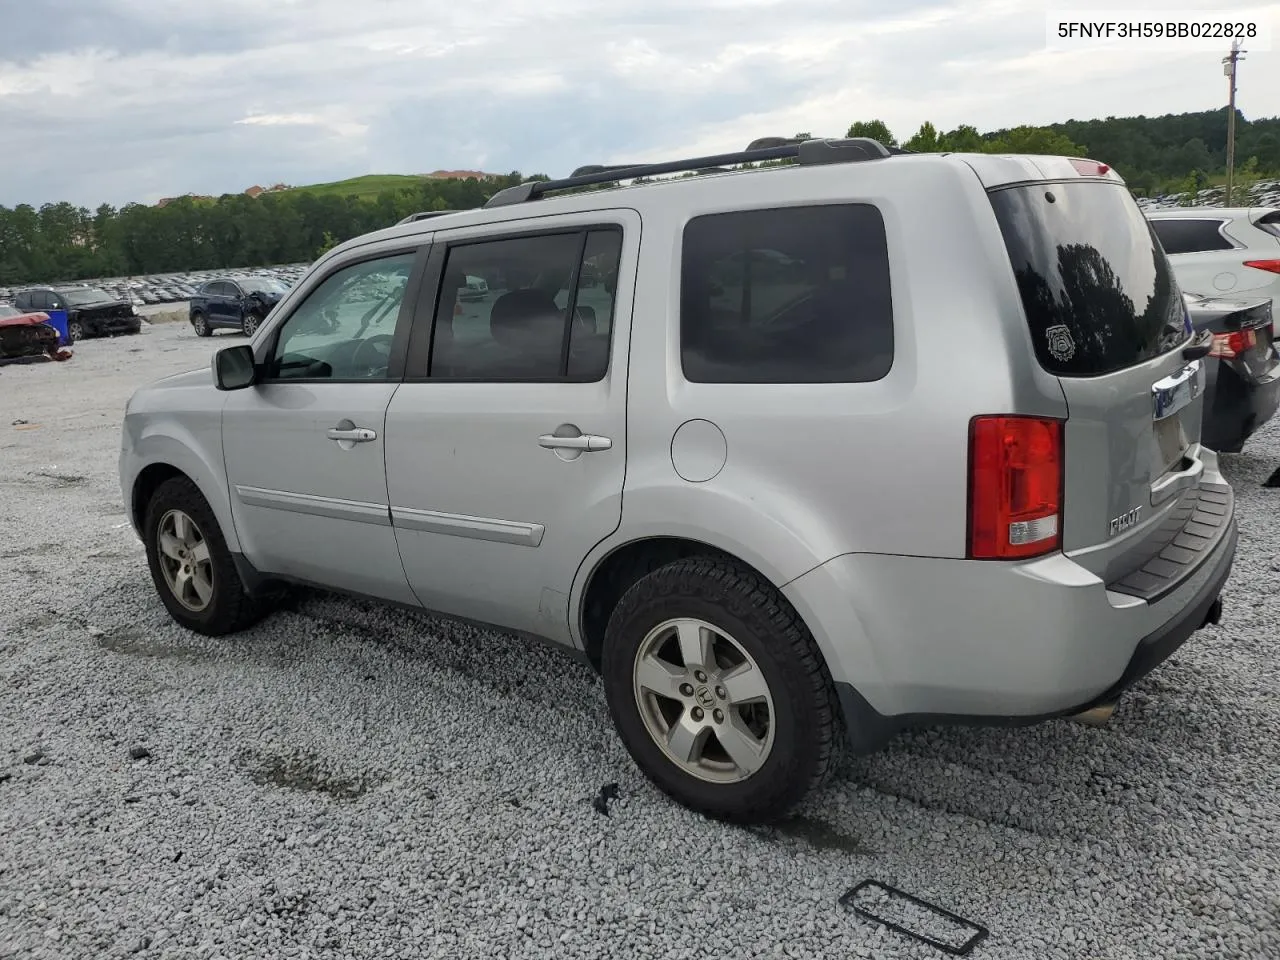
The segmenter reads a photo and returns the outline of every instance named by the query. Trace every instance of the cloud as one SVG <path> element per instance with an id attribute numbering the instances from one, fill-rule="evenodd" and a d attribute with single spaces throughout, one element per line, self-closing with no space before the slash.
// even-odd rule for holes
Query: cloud
<path id="1" fill-rule="evenodd" d="M 1047 52 L 1042 0 L 649 0 L 643 5 L 600 4 L 597 0 L 492 0 L 485 4 L 429 5 L 413 0 L 356 4 L 343 0 L 204 0 L 198 5 L 155 0 L 0 0 L 6 42 L 0 50 L 0 131 L 21 131 L 20 150 L 5 146 L 0 203 L 147 201 L 174 194 L 237 192 L 254 183 L 327 181 L 368 173 L 464 168 L 563 174 L 582 163 L 642 160 L 739 148 L 758 136 L 807 132 L 839 136 L 853 120 L 881 118 L 902 138 L 927 119 L 944 129 L 968 122 L 984 128 L 1105 115 L 1175 112 L 1218 107 L 1226 94 L 1220 66 L 1213 54 Z M 1250 116 L 1280 114 L 1280 68 L 1260 54 L 1242 66 L 1240 107 Z M 1191 0 L 1128 0 L 1158 11 L 1204 6 Z M 1280 26 L 1280 4 L 1267 8 Z"/>

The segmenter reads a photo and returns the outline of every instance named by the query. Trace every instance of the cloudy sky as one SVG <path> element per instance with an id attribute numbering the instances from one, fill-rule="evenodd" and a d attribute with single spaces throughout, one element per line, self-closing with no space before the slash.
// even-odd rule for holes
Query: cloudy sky
<path id="1" fill-rule="evenodd" d="M 582 163 L 640 160 L 740 148 L 759 135 L 841 135 L 853 119 L 881 118 L 903 139 L 927 119 L 944 129 L 968 122 L 982 129 L 1076 118 L 1205 110 L 1225 104 L 1226 82 L 1214 50 L 1046 49 L 1045 9 L 1221 10 L 1266 16 L 1280 35 L 1280 7 L 1241 0 L 1147 0 L 1046 2 L 1034 0 L 453 0 L 0 0 L 0 204 L 153 202 L 164 195 L 235 192 L 255 183 L 313 183 L 370 173 L 418 173 L 446 167 L 562 174 Z M 1280 115 L 1280 55 L 1256 50 L 1240 67 L 1240 108 L 1250 117 Z"/>

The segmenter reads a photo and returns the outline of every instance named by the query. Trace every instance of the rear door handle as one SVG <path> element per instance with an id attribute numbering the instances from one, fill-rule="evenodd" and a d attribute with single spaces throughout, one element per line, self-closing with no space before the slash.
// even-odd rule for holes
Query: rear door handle
<path id="1" fill-rule="evenodd" d="M 572 437 L 562 437 L 549 434 L 538 437 L 539 446 L 549 449 L 562 449 L 589 452 L 603 451 L 611 449 L 612 443 L 611 438 L 595 435 L 583 435 Z"/>
<path id="2" fill-rule="evenodd" d="M 349 429 L 331 428 L 327 432 L 328 439 L 336 441 L 345 441 L 354 443 L 369 442 L 377 439 L 377 432 L 370 428 L 353 427 Z"/>

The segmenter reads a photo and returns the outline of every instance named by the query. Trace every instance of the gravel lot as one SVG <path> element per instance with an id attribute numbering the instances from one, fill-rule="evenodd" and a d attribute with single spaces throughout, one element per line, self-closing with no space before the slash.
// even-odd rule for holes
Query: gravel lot
<path id="1" fill-rule="evenodd" d="M 975 958 L 1280 957 L 1280 711 L 1275 654 L 1280 635 L 1280 491 L 1260 487 L 1280 462 L 1280 423 L 1227 463 L 1238 494 L 1242 539 L 1222 626 L 1205 631 L 1124 700 L 1107 729 L 1061 721 L 1031 729 L 930 731 L 904 737 L 880 757 L 848 761 L 838 781 L 780 829 L 752 832 L 708 822 L 664 800 L 635 770 L 612 731 L 599 685 L 583 666 L 501 636 L 310 592 L 245 635 L 216 642 L 180 631 L 161 610 L 122 507 L 116 476 L 120 413 L 137 384 L 200 365 L 232 335 L 199 341 L 185 323 L 146 326 L 140 336 L 80 343 L 71 362 L 0 368 L 0 956 L 8 958 L 497 957 L 944 957 L 857 917 L 836 902 L 854 883 L 873 876 L 989 926 Z M 607 817 L 594 812 L 591 799 L 606 782 L 620 785 Z"/>

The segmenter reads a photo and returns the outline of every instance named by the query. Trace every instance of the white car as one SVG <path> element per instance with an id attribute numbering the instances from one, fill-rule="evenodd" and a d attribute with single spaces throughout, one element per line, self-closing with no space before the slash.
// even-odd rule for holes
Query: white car
<path id="1" fill-rule="evenodd" d="M 1273 300 L 1280 295 L 1280 208 L 1263 207 L 1243 208 L 1196 207 L 1149 211 L 1147 215 L 1169 258 L 1179 285 L 1184 292 L 1202 296 L 1270 296 Z"/>

